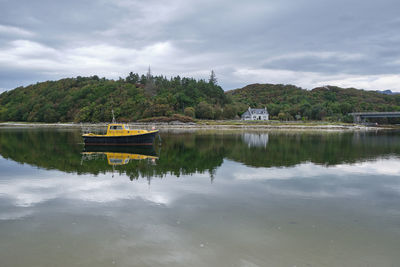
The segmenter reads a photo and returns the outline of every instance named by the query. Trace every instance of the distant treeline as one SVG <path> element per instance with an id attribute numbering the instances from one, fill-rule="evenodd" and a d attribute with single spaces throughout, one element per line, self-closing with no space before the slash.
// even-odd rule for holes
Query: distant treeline
<path id="1" fill-rule="evenodd" d="M 400 95 L 388 95 L 373 91 L 368 91 L 351 88 L 345 89 L 333 86 L 318 87 L 312 90 L 307 90 L 291 85 L 253 84 L 240 89 L 233 90 L 226 92 L 227 97 L 237 104 L 242 109 L 249 106 L 254 107 L 267 107 L 271 118 L 282 120 L 324 120 L 352 122 L 353 118 L 348 114 L 352 112 L 371 111 L 400 111 Z"/>
<path id="2" fill-rule="evenodd" d="M 239 89 L 226 92 L 218 85 L 213 71 L 208 80 L 198 80 L 190 78 L 154 76 L 149 72 L 145 75 L 141 75 L 131 72 L 127 77 L 116 80 L 110 80 L 96 76 L 86 77 L 67 78 L 56 81 L 48 81 L 14 89 L 0 94 L 0 121 L 55 122 L 96 122 L 111 121 L 112 108 L 118 121 L 135 121 L 146 118 L 163 116 L 168 117 L 178 114 L 200 119 L 232 119 L 237 118 L 249 107 L 267 107 L 272 119 L 287 120 L 318 120 L 349 121 L 353 120 L 347 113 L 358 111 L 400 111 L 400 95 L 387 95 L 376 92 L 353 89 L 344 89 L 332 86 L 317 88 L 310 91 L 290 85 L 255 84 Z"/>

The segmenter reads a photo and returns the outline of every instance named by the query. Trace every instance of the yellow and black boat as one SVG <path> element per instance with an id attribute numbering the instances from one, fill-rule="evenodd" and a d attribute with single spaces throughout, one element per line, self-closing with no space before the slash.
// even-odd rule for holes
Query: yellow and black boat
<path id="1" fill-rule="evenodd" d="M 130 129 L 127 125 L 118 123 L 112 123 L 108 125 L 106 134 L 100 134 L 88 133 L 82 135 L 85 145 L 102 145 L 100 146 L 109 145 L 116 146 L 121 145 L 125 146 L 138 145 L 152 145 L 154 141 L 155 137 L 159 131 L 157 130 L 144 130 Z"/>

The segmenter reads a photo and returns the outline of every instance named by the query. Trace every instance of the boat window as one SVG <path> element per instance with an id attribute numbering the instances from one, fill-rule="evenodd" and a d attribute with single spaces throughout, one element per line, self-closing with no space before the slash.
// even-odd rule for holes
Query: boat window
<path id="1" fill-rule="evenodd" d="M 111 126 L 110 129 L 113 130 L 122 130 L 122 126 Z"/>

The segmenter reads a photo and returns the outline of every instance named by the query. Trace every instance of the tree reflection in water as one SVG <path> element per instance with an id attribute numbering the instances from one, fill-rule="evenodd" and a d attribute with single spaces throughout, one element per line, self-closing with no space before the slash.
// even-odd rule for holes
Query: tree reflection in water
<path id="1" fill-rule="evenodd" d="M 369 132 L 283 132 L 279 131 L 263 132 L 221 131 L 169 131 L 161 133 L 163 142 L 161 146 L 125 148 L 108 148 L 98 147 L 85 149 L 81 139 L 79 130 L 54 129 L 4 128 L 0 130 L 0 153 L 4 158 L 48 169 L 55 169 L 66 172 L 72 172 L 80 174 L 96 174 L 114 171 L 129 176 L 131 180 L 143 177 L 150 179 L 154 177 L 163 177 L 169 173 L 175 176 L 188 175 L 196 173 L 209 173 L 211 178 L 225 158 L 254 167 L 275 167 L 292 166 L 304 162 L 312 162 L 317 164 L 332 165 L 347 163 L 353 163 L 383 157 L 400 155 L 400 133 L 395 131 Z M 82 160 L 82 153 L 101 153 L 104 157 L 95 157 L 91 160 Z M 121 159 L 127 164 L 110 164 L 110 160 L 113 156 Z"/>

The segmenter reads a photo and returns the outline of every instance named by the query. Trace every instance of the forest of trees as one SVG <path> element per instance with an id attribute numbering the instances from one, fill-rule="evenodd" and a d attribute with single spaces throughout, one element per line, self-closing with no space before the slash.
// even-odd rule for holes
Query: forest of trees
<path id="1" fill-rule="evenodd" d="M 226 92 L 228 98 L 235 103 L 238 110 L 243 110 L 249 107 L 267 107 L 271 119 L 284 120 L 318 120 L 337 121 L 352 122 L 353 118 L 348 114 L 352 112 L 364 112 L 373 111 L 377 112 L 388 111 L 400 111 L 400 94 L 392 95 L 388 95 L 373 91 L 368 91 L 351 88 L 345 89 L 333 86 L 318 87 L 311 90 L 307 90 L 291 85 L 257 84 L 253 84 L 240 89 L 233 90 Z M 397 119 L 390 119 L 394 121 Z"/>
<path id="2" fill-rule="evenodd" d="M 144 118 L 164 116 L 170 116 L 174 114 L 181 114 L 202 119 L 231 118 L 233 114 L 227 114 L 223 110 L 231 108 L 223 89 L 215 83 L 215 77 L 210 76 L 210 81 L 196 80 L 192 78 L 182 78 L 178 76 L 168 79 L 162 76 L 152 76 L 149 69 L 147 75 L 139 75 L 131 72 L 125 79 L 111 80 L 94 76 L 62 79 L 58 81 L 48 81 L 25 87 L 20 87 L 1 94 L 0 99 L 0 121 L 56 122 L 99 122 L 111 120 L 111 110 L 114 109 L 115 116 L 120 121 L 136 121 Z"/>
<path id="3" fill-rule="evenodd" d="M 350 122 L 352 118 L 347 113 L 359 111 L 400 111 L 400 95 L 387 95 L 376 92 L 353 89 L 344 89 L 330 86 L 306 90 L 290 85 L 254 84 L 243 88 L 225 92 L 217 83 L 216 74 L 212 71 L 208 80 L 199 80 L 177 76 L 169 78 L 162 76 L 152 76 L 150 68 L 146 76 L 131 72 L 127 77 L 116 80 L 110 80 L 96 76 L 86 77 L 67 78 L 56 81 L 48 81 L 14 89 L 0 94 L 0 121 L 55 122 L 98 122 L 111 121 L 111 112 L 113 108 L 117 119 L 121 121 L 137 121 L 143 119 L 155 117 L 170 117 L 178 114 L 197 119 L 231 119 L 238 118 L 249 107 L 267 107 L 270 114 L 270 119 L 285 120 L 325 120 Z"/>

